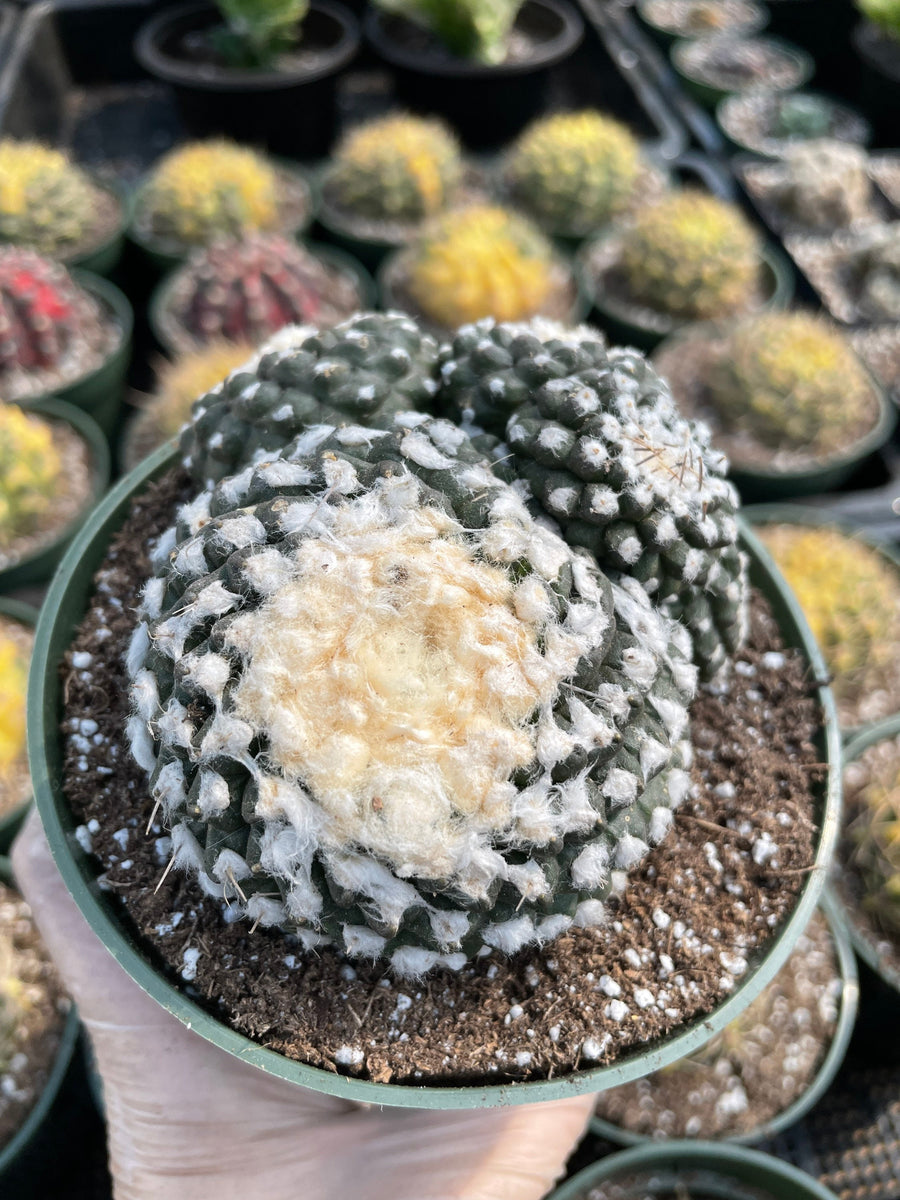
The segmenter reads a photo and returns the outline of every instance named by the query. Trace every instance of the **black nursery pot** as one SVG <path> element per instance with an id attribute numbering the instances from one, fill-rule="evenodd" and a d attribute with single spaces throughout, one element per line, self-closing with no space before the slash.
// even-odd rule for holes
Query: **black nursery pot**
<path id="1" fill-rule="evenodd" d="M 302 25 L 302 38 L 293 62 L 288 61 L 283 68 L 267 71 L 228 67 L 200 60 L 183 47 L 186 39 L 222 24 L 218 11 L 212 4 L 200 2 L 165 10 L 139 27 L 134 46 L 135 56 L 150 75 L 172 86 L 183 123 L 194 138 L 220 134 L 294 158 L 308 158 L 326 155 L 334 139 L 337 119 L 336 84 L 339 73 L 358 52 L 360 38 L 358 24 L 350 12 L 331 0 L 315 0 Z"/>
<path id="2" fill-rule="evenodd" d="M 439 42 L 402 17 L 387 14 L 372 6 L 367 12 L 364 25 L 366 36 L 377 54 L 393 69 L 398 100 L 413 111 L 439 115 L 453 125 L 466 145 L 477 150 L 503 146 L 544 109 L 551 69 L 572 55 L 582 39 L 584 29 L 581 17 L 565 0 L 526 0 L 515 21 L 515 32 L 529 38 L 534 48 L 528 57 L 492 65 L 453 57 Z"/>

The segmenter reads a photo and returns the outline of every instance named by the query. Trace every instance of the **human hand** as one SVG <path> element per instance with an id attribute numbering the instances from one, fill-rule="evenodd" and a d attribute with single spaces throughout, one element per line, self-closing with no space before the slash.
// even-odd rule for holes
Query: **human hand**
<path id="1" fill-rule="evenodd" d="M 275 1079 L 199 1038 L 152 1000 L 126 975 L 90 928 L 68 892 L 54 864 L 37 815 L 32 813 L 12 851 L 15 876 L 92 1040 L 103 1084 L 108 1127 L 110 1163 L 116 1200 L 422 1200 L 538 1200 L 550 1189 L 583 1131 L 594 1103 L 591 1095 L 512 1108 L 449 1112 L 382 1109 L 334 1098 Z"/>

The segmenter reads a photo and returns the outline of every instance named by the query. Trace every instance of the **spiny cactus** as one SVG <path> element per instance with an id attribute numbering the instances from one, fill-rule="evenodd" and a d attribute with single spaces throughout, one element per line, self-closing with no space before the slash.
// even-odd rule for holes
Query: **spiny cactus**
<path id="1" fill-rule="evenodd" d="M 753 437 L 776 448 L 801 450 L 824 456 L 844 449 L 868 418 L 874 423 L 876 408 L 874 385 L 845 337 L 822 318 L 802 312 L 785 313 L 765 313 L 739 321 L 727 339 L 727 350 L 706 379 L 712 404 L 729 426 L 750 433 Z"/>
<path id="2" fill-rule="evenodd" d="M 206 245 L 217 238 L 240 236 L 243 232 L 274 230 L 279 227 L 281 218 L 279 176 L 272 164 L 261 154 L 223 139 L 185 144 L 160 159 L 139 195 L 137 221 L 139 229 L 156 239 L 187 247 Z"/>
<path id="3" fill-rule="evenodd" d="M 185 355 L 172 362 L 164 362 L 157 371 L 157 381 L 154 394 L 148 398 L 129 430 L 126 443 L 126 469 L 130 470 L 153 450 L 176 435 L 189 419 L 193 403 L 254 355 L 254 347 L 247 343 L 234 343 L 222 341 L 210 343 L 202 349 Z"/>
<path id="4" fill-rule="evenodd" d="M 429 321 L 448 329 L 488 316 L 507 321 L 526 319 L 539 313 L 551 292 L 556 261 L 552 245 L 525 217 L 500 207 L 479 205 L 448 212 L 431 223 L 409 249 L 408 288 L 412 298 Z"/>
<path id="5" fill-rule="evenodd" d="M 761 243 L 757 234 L 734 205 L 693 188 L 673 193 L 640 209 L 622 232 L 621 263 L 630 295 L 637 301 L 677 318 L 718 317 L 741 310 L 750 304 L 759 285 Z"/>
<path id="6" fill-rule="evenodd" d="M 872 22 L 876 27 L 893 39 L 900 40 L 900 0 L 856 0 L 857 5 L 866 18 Z"/>
<path id="7" fill-rule="evenodd" d="M 3 796 L 4 783 L 9 774 L 25 757 L 25 705 L 28 671 L 28 661 L 18 642 L 6 634 L 0 624 L 0 800 Z"/>
<path id="8" fill-rule="evenodd" d="M 794 592 L 829 668 L 842 722 L 851 725 L 859 723 L 855 709 L 879 687 L 885 673 L 893 668 L 900 639 L 900 575 L 877 550 L 835 528 L 780 524 L 762 525 L 759 533 Z"/>
<path id="9" fill-rule="evenodd" d="M 175 343 L 190 348 L 220 339 L 256 345 L 282 327 L 293 324 L 329 325 L 358 309 L 360 298 L 355 278 L 329 265 L 287 238 L 272 234 L 255 234 L 236 241 L 221 241 L 195 252 L 173 278 L 165 301 L 165 329 Z"/>
<path id="10" fill-rule="evenodd" d="M 4 138 L 0 143 L 0 240 L 33 248 L 47 255 L 61 257 L 78 247 L 89 235 L 94 224 L 96 190 L 87 175 L 62 153 L 34 142 L 19 142 Z"/>
<path id="11" fill-rule="evenodd" d="M 872 746 L 856 761 L 847 765 L 844 781 L 852 819 L 848 832 L 853 851 L 853 863 L 864 887 L 863 905 L 881 929 L 895 935 L 900 934 L 900 749 L 897 739 L 889 739 Z"/>
<path id="12" fill-rule="evenodd" d="M 664 833 L 688 787 L 681 746 L 696 678 L 684 629 L 655 610 L 636 580 L 605 578 L 590 561 L 532 518 L 513 488 L 494 478 L 460 428 L 409 413 L 387 430 L 319 425 L 301 434 L 282 454 L 196 495 L 155 549 L 128 658 L 135 707 L 127 735 L 173 838 L 175 867 L 196 872 L 205 891 L 226 898 L 255 922 L 297 931 L 306 945 L 333 939 L 350 954 L 386 958 L 398 973 L 419 975 L 438 963 L 458 968 L 485 944 L 508 952 L 600 919 L 613 870 L 629 870 Z"/>
<path id="13" fill-rule="evenodd" d="M 619 122 L 598 112 L 588 110 L 574 113 L 555 114 L 537 121 L 524 131 L 506 157 L 503 168 L 504 183 L 514 202 L 552 232 L 583 235 L 603 224 L 628 207 L 643 169 L 639 146 L 629 130 Z"/>
<path id="14" fill-rule="evenodd" d="M 63 464 L 54 442 L 51 427 L 40 417 L 29 415 L 12 403 L 0 403 L 0 548 L 7 548 L 18 538 L 31 532 L 46 514 L 51 512 L 63 469 Z"/>
<path id="15" fill-rule="evenodd" d="M 864 149 L 853 144 L 822 138 L 788 147 L 784 155 L 784 179 L 772 190 L 772 199 L 785 211 L 793 215 L 809 227 L 819 229 L 833 229 L 867 217 L 870 213 L 872 187 L 868 172 L 868 158 Z"/>
<path id="16" fill-rule="evenodd" d="M 391 115 L 368 122 L 349 131 L 337 148 L 323 185 L 325 197 L 341 211 L 376 222 L 414 223 L 443 211 L 453 199 L 463 175 L 459 144 L 450 129 L 437 119 L 400 115 Z"/>
<path id="17" fill-rule="evenodd" d="M 507 416 L 506 434 L 516 475 L 527 481 L 538 503 L 560 525 L 568 544 L 587 547 L 603 567 L 626 572 L 641 583 L 656 602 L 683 621 L 693 639 L 695 660 L 711 677 L 742 642 L 746 629 L 747 597 L 742 557 L 736 546 L 736 492 L 725 479 L 727 461 L 710 446 L 708 429 L 680 418 L 668 387 L 635 350 L 605 350 L 600 340 L 566 341 L 563 334 L 544 339 L 535 331 L 483 322 L 462 330 L 442 355 L 442 375 L 457 410 L 496 429 L 495 413 Z"/>
<path id="18" fill-rule="evenodd" d="M 257 367 L 237 374 L 199 399 L 181 443 L 185 459 L 198 482 L 210 484 L 280 450 L 307 427 L 324 423 L 385 426 L 397 412 L 430 410 L 436 393 L 437 341 L 403 313 L 361 313 L 328 330 L 299 330 L 291 346 L 282 349 L 262 347 Z"/>
<path id="19" fill-rule="evenodd" d="M 309 9 L 309 0 L 216 0 L 217 6 L 225 20 L 227 28 L 214 30 L 211 36 L 214 46 L 229 65 L 241 68 L 276 70 L 279 57 L 294 49 L 301 36 L 301 25 Z"/>
<path id="20" fill-rule="evenodd" d="M 435 34 L 451 53 L 460 57 L 488 63 L 498 63 L 503 61 L 508 51 L 508 38 L 523 0 L 376 0 L 377 6 L 391 13 L 395 13 L 423 26 Z"/>

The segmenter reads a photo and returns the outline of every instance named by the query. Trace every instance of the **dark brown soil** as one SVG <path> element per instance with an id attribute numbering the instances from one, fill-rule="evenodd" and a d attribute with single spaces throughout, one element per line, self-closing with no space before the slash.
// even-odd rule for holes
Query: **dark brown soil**
<path id="1" fill-rule="evenodd" d="M 21 755 L 6 770 L 0 770 L 0 820 L 21 805 L 29 796 L 31 786 L 25 747 L 23 743 Z M 27 665 L 30 658 L 34 640 L 33 629 L 0 613 L 0 641 L 11 641 Z M 25 697 L 23 692 L 22 703 L 24 707 Z"/>
<path id="2" fill-rule="evenodd" d="M 29 907 L 14 891 L 0 883 L 0 1151 L 9 1142 L 22 1125 L 41 1093 L 56 1057 L 68 1004 L 61 990 L 52 965 L 32 919 Z"/>
<path id="3" fill-rule="evenodd" d="M 735 665 L 729 690 L 700 694 L 693 711 L 696 797 L 679 812 L 672 832 L 609 905 L 609 922 L 600 930 L 579 931 L 509 959 L 493 951 L 457 973 L 438 971 L 419 984 L 395 980 L 380 966 L 346 958 L 334 948 L 307 954 L 284 935 L 229 921 L 220 903 L 204 899 L 194 883 L 172 872 L 161 882 L 171 843 L 157 824 L 144 836 L 152 808 L 142 772 L 133 764 L 122 738 L 129 692 L 120 659 L 131 630 L 135 594 L 148 569 L 142 547 L 170 523 L 172 506 L 185 491 L 184 477 L 170 474 L 139 499 L 97 577 L 98 590 L 62 668 L 66 704 L 63 729 L 67 737 L 64 790 L 81 825 L 78 840 L 99 858 L 104 887 L 121 897 L 124 918 L 136 928 L 152 960 L 220 1018 L 271 1049 L 326 1069 L 381 1081 L 442 1084 L 549 1078 L 579 1067 L 611 1062 L 629 1048 L 642 1047 L 714 1008 L 761 953 L 790 910 L 812 860 L 816 832 L 810 783 L 820 775 L 812 739 L 820 721 L 804 663 L 796 653 L 785 650 L 763 598 L 754 600 L 751 642 Z"/>
<path id="4" fill-rule="evenodd" d="M 650 1137 L 687 1137 L 722 1138 L 757 1130 L 784 1111 L 808 1089 L 828 1051 L 836 1027 L 842 982 L 831 936 L 824 918 L 818 913 L 778 976 L 740 1017 L 702 1051 L 641 1080 L 606 1091 L 598 1097 L 597 1115 L 628 1131 Z"/>

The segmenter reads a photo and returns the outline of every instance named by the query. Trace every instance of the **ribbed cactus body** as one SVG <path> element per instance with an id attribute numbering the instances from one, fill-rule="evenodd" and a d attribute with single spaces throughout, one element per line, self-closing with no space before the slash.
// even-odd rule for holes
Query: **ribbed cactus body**
<path id="1" fill-rule="evenodd" d="M 30 415 L 12 403 L 0 403 L 0 549 L 7 547 L 18 537 L 31 532 L 44 516 L 51 511 L 63 469 L 63 463 L 54 442 L 50 425 L 40 417 Z"/>
<path id="2" fill-rule="evenodd" d="M 74 249 L 88 237 L 95 222 L 96 190 L 87 175 L 60 152 L 36 143 L 4 139 L 0 144 L 0 240 L 22 246 L 28 246 L 50 256 L 62 256 Z"/>
<path id="3" fill-rule="evenodd" d="M 845 776 L 845 784 L 852 795 L 854 818 L 849 828 L 850 841 L 853 848 L 853 861 L 864 887 L 863 906 L 873 917 L 880 928 L 894 935 L 900 934 L 900 748 L 894 739 L 885 741 L 870 748 L 859 761 L 849 764 Z"/>
<path id="4" fill-rule="evenodd" d="M 74 282 L 64 268 L 43 258 L 33 251 L 9 247 L 0 249 L 0 381 L 4 372 L 55 367 L 71 347 L 98 319 L 96 305 Z"/>

